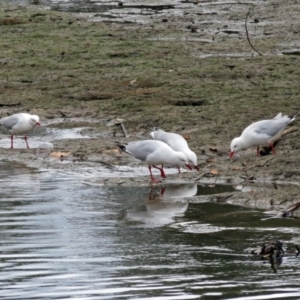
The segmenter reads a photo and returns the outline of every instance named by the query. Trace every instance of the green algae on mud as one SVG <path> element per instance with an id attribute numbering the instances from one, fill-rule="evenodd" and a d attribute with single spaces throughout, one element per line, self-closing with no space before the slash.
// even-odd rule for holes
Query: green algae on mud
<path id="1" fill-rule="evenodd" d="M 124 118 L 131 139 L 149 138 L 149 131 L 155 126 L 166 130 L 189 134 L 191 148 L 199 155 L 199 162 L 203 170 L 217 169 L 223 177 L 235 178 L 253 176 L 261 179 L 268 178 L 275 180 L 296 182 L 300 179 L 299 162 L 299 132 L 287 136 L 279 143 L 277 156 L 255 157 L 254 149 L 243 152 L 236 161 L 228 161 L 230 139 L 240 134 L 243 128 L 256 120 L 273 117 L 280 111 L 289 114 L 299 109 L 299 55 L 279 55 L 283 51 L 293 48 L 297 34 L 297 11 L 294 4 L 290 5 L 279 1 L 258 4 L 249 19 L 249 32 L 256 47 L 265 54 L 259 57 L 251 49 L 244 34 L 227 34 L 223 29 L 238 27 L 241 33 L 247 9 L 240 4 L 236 4 L 237 9 L 221 11 L 224 7 L 213 7 L 214 14 L 207 15 L 205 22 L 200 20 L 196 10 L 182 15 L 168 17 L 167 24 L 159 17 L 146 24 L 90 22 L 89 15 L 63 13 L 40 9 L 33 6 L 0 5 L 0 26 L 1 30 L 0 51 L 1 104 L 22 103 L 15 107 L 2 107 L 1 115 L 22 111 L 37 113 L 44 119 L 63 117 L 67 120 L 74 117 L 88 117 L 92 119 L 105 120 L 118 117 Z M 115 141 L 127 141 L 123 137 L 111 135 L 103 122 L 91 122 L 89 126 L 93 132 L 106 131 L 106 137 L 81 141 L 75 140 L 61 140 L 54 143 L 56 149 L 73 152 L 74 157 L 84 162 L 96 156 L 112 165 L 134 163 L 124 154 L 114 153 Z M 289 199 L 283 206 L 295 200 L 295 191 L 280 189 L 272 191 L 273 202 L 282 203 L 282 199 Z M 15 155 L 10 153 L 10 159 L 34 159 L 17 150 Z M 255 197 L 270 199 L 269 191 L 255 191 Z M 192 21 L 196 31 L 192 32 L 187 27 Z M 7 150 L 0 149 L 1 157 L 7 157 Z M 253 25 L 254 17 L 264 21 Z M 67 122 L 57 126 L 71 126 Z M 216 153 L 209 149 L 216 148 Z"/>

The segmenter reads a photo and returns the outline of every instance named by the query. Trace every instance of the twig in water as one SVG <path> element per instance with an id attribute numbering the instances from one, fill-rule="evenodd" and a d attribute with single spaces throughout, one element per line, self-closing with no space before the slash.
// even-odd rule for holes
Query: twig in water
<path id="1" fill-rule="evenodd" d="M 249 43 L 253 50 L 257 52 L 259 55 L 263 56 L 263 54 L 262 54 L 257 50 L 255 48 L 252 44 L 250 40 L 247 26 L 247 20 L 251 10 L 251 7 L 248 11 L 248 12 L 246 16 L 245 23 L 245 27 L 247 39 Z"/>
<path id="2" fill-rule="evenodd" d="M 196 182 L 203 177 L 208 174 L 210 174 L 210 172 L 205 172 L 203 173 L 199 176 L 196 178 L 194 182 Z"/>
<path id="3" fill-rule="evenodd" d="M 214 184 L 209 185 L 209 187 L 215 187 L 217 180 L 219 176 L 219 174 L 218 174 L 215 180 Z"/>
<path id="4" fill-rule="evenodd" d="M 290 206 L 287 210 L 282 213 L 282 217 L 291 217 L 293 216 L 293 212 L 299 208 L 300 208 L 300 202 L 296 203 Z"/>

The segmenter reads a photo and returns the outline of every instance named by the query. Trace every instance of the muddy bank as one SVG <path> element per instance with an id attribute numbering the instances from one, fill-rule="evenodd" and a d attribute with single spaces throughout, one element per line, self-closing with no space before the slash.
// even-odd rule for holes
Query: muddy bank
<path id="1" fill-rule="evenodd" d="M 83 128 L 79 138 L 51 139 L 49 147 L 38 147 L 29 150 L 0 148 L 0 158 L 24 162 L 30 166 L 46 170 L 81 172 L 94 169 L 92 184 L 116 184 L 131 185 L 150 184 L 147 171 L 140 176 L 130 176 L 131 170 L 126 173 L 121 167 L 127 165 L 137 167 L 137 162 L 116 149 L 115 142 L 149 138 L 149 131 L 155 127 L 188 135 L 190 147 L 197 153 L 201 171 L 169 175 L 166 182 L 193 182 L 203 173 L 207 173 L 198 182 L 215 182 L 216 176 L 219 183 L 243 184 L 252 187 L 247 191 L 238 191 L 223 201 L 267 209 L 281 210 L 298 201 L 299 186 L 295 185 L 300 180 L 299 159 L 299 131 L 294 132 L 284 137 L 277 147 L 277 155 L 255 157 L 255 148 L 241 152 L 233 162 L 228 159 L 230 140 L 241 133 L 243 128 L 256 120 L 273 117 L 280 111 L 287 114 L 299 110 L 299 57 L 296 50 L 300 47 L 298 35 L 299 26 L 297 10 L 298 0 L 288 4 L 278 1 L 250 1 L 246 4 L 208 1 L 204 3 L 195 2 L 177 10 L 170 10 L 151 18 L 145 17 L 144 22 L 118 23 L 106 22 L 98 18 L 96 22 L 91 22 L 91 14 L 74 14 L 51 11 L 29 6 L 0 5 L 0 23 L 2 35 L 0 43 L 1 116 L 22 111 L 26 111 L 40 115 L 45 131 L 31 135 L 38 143 L 48 135 L 47 129 Z M 249 17 L 248 28 L 252 43 L 264 56 L 259 55 L 250 48 L 244 29 L 245 16 L 250 6 L 253 10 Z M 115 118 L 123 118 L 130 137 L 125 138 L 118 126 L 107 126 Z M 300 126 L 297 119 L 291 126 Z M 8 138 L 2 131 L 1 137 Z M 214 201 L 213 196 L 205 198 Z"/>

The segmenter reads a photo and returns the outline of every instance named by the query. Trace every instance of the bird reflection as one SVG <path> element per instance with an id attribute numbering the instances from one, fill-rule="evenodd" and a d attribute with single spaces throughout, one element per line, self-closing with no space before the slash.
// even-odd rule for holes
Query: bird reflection
<path id="1" fill-rule="evenodd" d="M 161 196 L 166 199 L 171 198 L 190 197 L 192 197 L 196 195 L 197 193 L 197 188 L 198 190 L 197 184 L 193 183 L 194 184 L 188 184 L 170 185 L 165 187 L 161 189 Z"/>
<path id="2" fill-rule="evenodd" d="M 148 199 L 143 205 L 139 206 L 133 210 L 126 211 L 125 218 L 126 221 L 137 222 L 140 224 L 136 226 L 149 227 L 159 227 L 171 224 L 175 222 L 175 217 L 179 216 L 185 213 L 187 209 L 188 205 L 188 201 L 174 201 L 175 198 L 188 197 L 196 195 L 197 191 L 197 184 L 181 184 L 179 185 L 173 185 L 162 187 L 158 190 L 155 188 L 151 188 Z"/>

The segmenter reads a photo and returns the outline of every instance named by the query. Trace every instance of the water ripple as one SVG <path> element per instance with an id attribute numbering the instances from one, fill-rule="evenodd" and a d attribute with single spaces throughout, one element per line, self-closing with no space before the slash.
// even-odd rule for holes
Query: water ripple
<path id="1" fill-rule="evenodd" d="M 1 182 L 0 203 L 0 297 L 6 299 L 133 299 L 232 299 L 238 296 L 240 299 L 299 298 L 298 278 L 300 274 L 299 259 L 294 257 L 291 241 L 300 230 L 289 222 L 275 227 L 276 219 L 261 221 L 262 213 L 235 206 L 212 203 L 192 204 L 184 201 L 180 202 L 177 198 L 201 192 L 194 185 L 186 186 L 167 186 L 163 193 L 158 191 L 159 197 L 149 197 L 149 187 L 112 187 L 85 185 L 81 183 L 86 174 L 50 170 L 42 172 L 15 163 L 0 162 L 0 178 Z M 285 256 L 275 276 L 268 262 L 246 255 L 244 248 L 275 238 L 281 239 L 287 246 Z"/>

